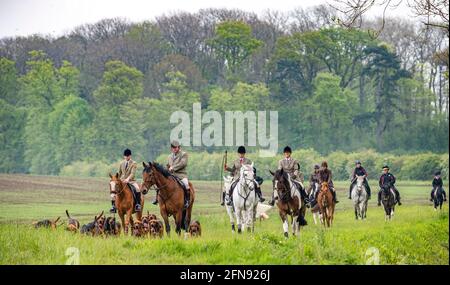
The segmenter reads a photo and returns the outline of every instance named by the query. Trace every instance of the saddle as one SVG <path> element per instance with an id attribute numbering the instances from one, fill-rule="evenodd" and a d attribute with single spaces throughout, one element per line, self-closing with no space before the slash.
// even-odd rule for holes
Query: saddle
<path id="1" fill-rule="evenodd" d="M 172 178 L 176 179 L 175 180 L 183 190 L 185 194 L 187 191 L 187 190 L 184 184 L 181 180 L 182 179 L 180 179 L 174 175 L 172 175 Z"/>

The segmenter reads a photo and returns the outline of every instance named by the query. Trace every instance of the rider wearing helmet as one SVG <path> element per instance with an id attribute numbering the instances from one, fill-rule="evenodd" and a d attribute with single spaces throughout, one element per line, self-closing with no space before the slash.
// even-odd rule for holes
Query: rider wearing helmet
<path id="1" fill-rule="evenodd" d="M 357 176 L 364 176 L 364 182 L 363 182 L 367 191 L 368 197 L 369 200 L 371 197 L 371 191 L 370 186 L 369 186 L 367 177 L 368 175 L 367 171 L 362 167 L 361 162 L 362 161 L 357 160 L 355 163 L 356 166 L 351 176 L 351 182 L 349 190 L 348 198 L 351 199 L 351 193 L 352 189 L 354 186 L 355 185 Z"/>
<path id="2" fill-rule="evenodd" d="M 402 204 L 400 200 L 400 194 L 398 190 L 396 188 L 394 184 L 395 184 L 396 180 L 395 176 L 389 172 L 389 166 L 385 165 L 384 167 L 383 165 L 383 173 L 380 177 L 379 182 L 380 190 L 378 193 L 378 206 L 381 206 L 381 190 L 384 186 L 388 186 L 394 191 L 398 205 L 402 205 Z"/>

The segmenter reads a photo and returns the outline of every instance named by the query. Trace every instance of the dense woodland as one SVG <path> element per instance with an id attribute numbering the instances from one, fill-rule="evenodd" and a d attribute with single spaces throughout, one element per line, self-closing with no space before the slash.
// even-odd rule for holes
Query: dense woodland
<path id="1" fill-rule="evenodd" d="M 21 172 L 39 174 L 60 174 L 63 169 L 67 173 L 81 163 L 108 165 L 120 159 L 123 149 L 130 147 L 139 159 L 150 160 L 168 152 L 171 113 L 177 110 L 192 112 L 192 103 L 201 101 L 203 110 L 277 110 L 279 114 L 279 149 L 288 144 L 295 149 L 314 149 L 315 156 L 369 149 L 382 153 L 402 155 L 430 152 L 444 154 L 448 152 L 449 124 L 448 38 L 446 32 L 405 19 L 389 19 L 380 35 L 375 38 L 365 29 L 343 29 L 333 22 L 334 11 L 326 6 L 318 6 L 306 10 L 298 9 L 285 14 L 271 11 L 258 15 L 238 10 L 208 9 L 197 12 L 162 15 L 151 21 L 132 23 L 122 19 L 106 19 L 96 23 L 82 25 L 59 37 L 38 35 L 0 39 L 0 172 Z M 188 147 L 193 152 L 220 152 L 226 147 Z M 366 21 L 366 27 L 378 26 L 377 20 Z"/>

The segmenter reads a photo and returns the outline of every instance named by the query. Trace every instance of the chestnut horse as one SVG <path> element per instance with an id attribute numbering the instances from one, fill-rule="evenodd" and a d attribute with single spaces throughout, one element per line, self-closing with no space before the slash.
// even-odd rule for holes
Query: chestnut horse
<path id="1" fill-rule="evenodd" d="M 148 191 L 149 188 L 155 185 L 159 192 L 157 196 L 158 202 L 160 209 L 160 213 L 164 221 L 167 235 L 170 234 L 169 216 L 173 215 L 176 226 L 176 232 L 179 236 L 183 228 L 187 234 L 191 219 L 191 214 L 195 197 L 195 192 L 191 183 L 189 181 L 190 200 L 188 209 L 184 209 L 184 191 L 171 173 L 159 164 L 155 162 L 147 164 L 143 163 L 144 168 L 143 173 L 143 182 L 141 187 L 143 191 Z"/>
<path id="2" fill-rule="evenodd" d="M 279 198 L 276 203 L 279 210 L 279 214 L 281 218 L 283 223 L 283 227 L 284 235 L 287 239 L 289 226 L 288 223 L 288 215 L 291 216 L 292 222 L 292 228 L 293 234 L 295 237 L 300 230 L 300 226 L 304 226 L 307 224 L 304 218 L 306 210 L 305 203 L 301 198 L 300 192 L 293 184 L 290 180 L 290 175 L 281 169 L 275 172 L 269 171 L 274 177 L 273 180 L 273 184 L 274 190 L 277 190 Z"/>
<path id="3" fill-rule="evenodd" d="M 319 191 L 317 200 L 320 210 L 320 212 L 323 218 L 324 222 L 324 226 L 326 226 L 330 227 L 332 224 L 334 216 L 334 212 L 335 206 L 333 199 L 333 196 L 327 182 L 323 182 L 320 191 Z"/>
<path id="4" fill-rule="evenodd" d="M 118 172 L 113 177 L 110 173 L 109 175 L 111 179 L 110 182 L 110 194 L 116 194 L 115 205 L 122 223 L 125 234 L 128 234 L 128 226 L 131 222 L 131 229 L 134 225 L 133 221 L 132 214 L 136 213 L 136 218 L 140 221 L 142 216 L 142 212 L 144 208 L 144 195 L 141 195 L 141 212 L 136 212 L 134 211 L 135 207 L 132 191 L 127 183 L 122 182 L 119 178 Z M 146 192 L 141 193 L 145 194 Z"/>

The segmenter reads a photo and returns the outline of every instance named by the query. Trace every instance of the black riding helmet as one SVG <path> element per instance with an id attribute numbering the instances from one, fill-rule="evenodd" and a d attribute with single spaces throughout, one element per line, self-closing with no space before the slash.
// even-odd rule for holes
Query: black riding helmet
<path id="1" fill-rule="evenodd" d="M 245 154 L 246 152 L 246 150 L 244 146 L 239 146 L 238 149 L 237 153 L 238 152 L 240 154 Z"/>
<path id="2" fill-rule="evenodd" d="M 441 171 L 436 171 L 435 174 L 435 176 L 441 175 Z"/>
<path id="3" fill-rule="evenodd" d="M 130 156 L 132 154 L 130 149 L 125 149 L 124 152 L 124 154 L 122 155 L 126 156 Z"/>
<path id="4" fill-rule="evenodd" d="M 283 153 L 292 153 L 292 149 L 288 146 L 286 146 L 283 151 Z"/>

